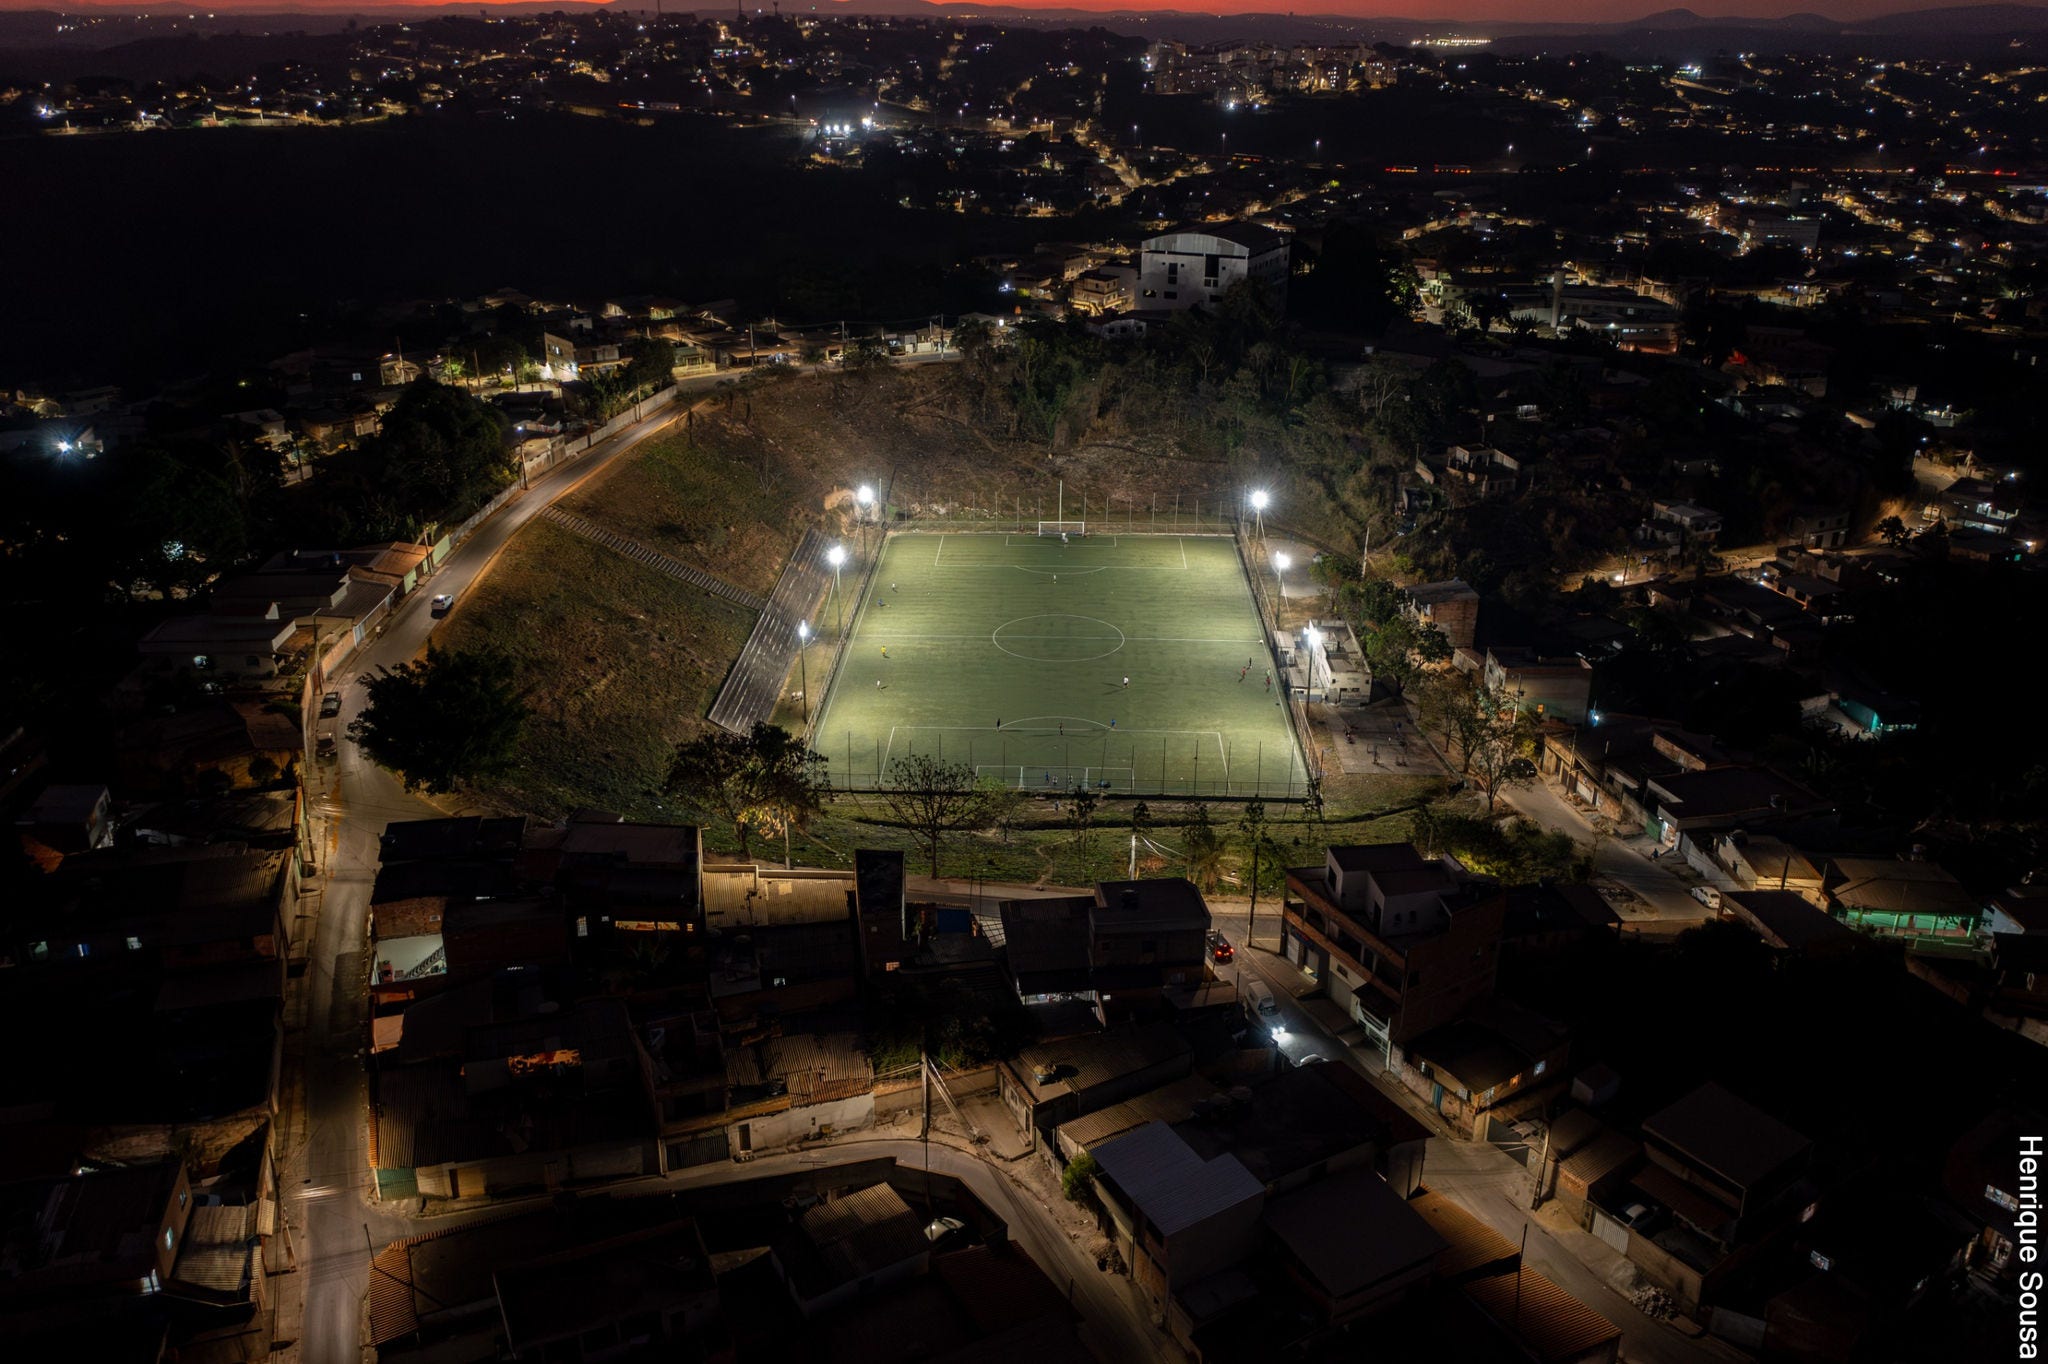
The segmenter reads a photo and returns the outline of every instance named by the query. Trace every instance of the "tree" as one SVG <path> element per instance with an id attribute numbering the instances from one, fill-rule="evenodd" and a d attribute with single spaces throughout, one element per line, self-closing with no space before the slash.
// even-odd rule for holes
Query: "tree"
<path id="1" fill-rule="evenodd" d="M 1095 793 L 1077 783 L 1067 797 L 1067 822 L 1073 833 L 1073 840 L 1076 846 L 1085 848 L 1090 841 L 1092 832 L 1092 817 L 1098 806 L 1099 800 Z"/>
<path id="2" fill-rule="evenodd" d="M 1507 790 L 1530 785 L 1537 773 L 1532 759 L 1536 731 L 1530 716 L 1510 699 L 1495 690 L 1482 688 L 1473 692 L 1479 718 L 1476 739 L 1468 753 L 1467 773 L 1474 785 L 1486 795 L 1488 815 L 1494 814 L 1498 797 Z"/>
<path id="3" fill-rule="evenodd" d="M 894 819 L 907 827 L 928 860 L 930 875 L 938 877 L 942 844 L 949 833 L 986 827 L 995 821 L 1011 795 L 1004 788 L 978 781 L 972 768 L 960 763 L 945 762 L 929 755 L 912 755 L 894 760 L 889 766 L 883 800 Z"/>
<path id="4" fill-rule="evenodd" d="M 1887 545 L 1895 549 L 1903 547 L 1910 538 L 1910 533 L 1902 519 L 1896 515 L 1888 515 L 1880 520 L 1875 527 L 1876 532 Z"/>
<path id="5" fill-rule="evenodd" d="M 1473 750 L 1483 731 L 1483 718 L 1475 689 L 1467 676 L 1451 669 L 1432 674 L 1424 684 L 1418 699 L 1418 723 L 1425 732 L 1436 732 L 1448 752 L 1456 750 L 1463 775 L 1470 776 Z"/>
<path id="6" fill-rule="evenodd" d="M 1263 800 L 1255 796 L 1244 806 L 1239 822 L 1239 829 L 1245 847 L 1249 869 L 1250 900 L 1247 924 L 1247 947 L 1255 930 L 1257 897 L 1260 884 L 1261 864 L 1268 846 L 1267 819 Z"/>
<path id="7" fill-rule="evenodd" d="M 1062 1192 L 1071 1202 L 1082 1203 L 1089 1201 L 1093 1181 L 1101 1172 L 1101 1168 L 1095 1157 L 1091 1153 L 1084 1151 L 1067 1164 L 1061 1175 Z"/>
<path id="8" fill-rule="evenodd" d="M 515 462 L 501 414 L 462 390 L 423 377 L 409 385 L 363 449 L 369 483 L 392 494 L 401 517 L 415 523 L 461 518 L 515 478 Z M 395 531 L 401 527 L 385 526 L 370 529 Z"/>
<path id="9" fill-rule="evenodd" d="M 730 826 L 743 858 L 749 856 L 753 836 L 771 839 L 792 829 L 802 829 L 819 812 L 826 787 L 823 771 L 825 759 L 787 731 L 758 720 L 747 735 L 735 735 L 719 729 L 677 746 L 664 787 L 696 809 L 721 819 Z"/>
<path id="10" fill-rule="evenodd" d="M 1447 637 L 1434 625 L 1419 627 L 1407 617 L 1396 614 L 1378 628 L 1369 632 L 1364 647 L 1373 680 L 1385 682 L 1398 697 L 1419 678 L 1425 665 L 1447 662 L 1451 652 Z"/>
<path id="11" fill-rule="evenodd" d="M 437 650 L 430 645 L 426 659 L 386 670 L 368 683 L 369 704 L 350 725 L 349 734 L 376 762 L 399 773 L 406 787 L 442 794 L 460 785 L 498 776 L 511 768 L 528 709 L 515 686 L 511 659 L 494 650 Z"/>
<path id="12" fill-rule="evenodd" d="M 626 359 L 625 374 L 630 384 L 636 388 L 658 388 L 672 381 L 675 360 L 675 347 L 669 340 L 656 337 L 641 337 L 630 340 L 624 349 Z"/>
<path id="13" fill-rule="evenodd" d="M 1206 804 L 1197 802 L 1191 809 L 1183 837 L 1183 859 L 1187 878 L 1203 891 L 1212 891 L 1221 880 L 1225 850 L 1223 841 L 1213 826 Z"/>

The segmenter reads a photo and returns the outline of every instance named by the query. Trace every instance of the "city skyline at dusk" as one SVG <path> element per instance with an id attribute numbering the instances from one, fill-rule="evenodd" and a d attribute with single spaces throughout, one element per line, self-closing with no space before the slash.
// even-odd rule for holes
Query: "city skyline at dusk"
<path id="1" fill-rule="evenodd" d="M 1474 0 L 1469 4 L 1448 0 L 1323 0 L 1305 4 L 1287 0 L 1229 0 L 1205 6 L 1178 0 L 1131 4 L 1128 0 L 1020 0 L 990 5 L 925 3 L 921 0 L 794 0 L 782 7 L 787 14 L 969 15 L 980 13 L 1187 15 L 1211 19 L 1236 15 L 1455 22 L 1474 25 L 1632 24 L 1668 18 L 1680 27 L 1794 19 L 1846 25 L 1895 16 L 1962 11 L 1991 25 L 2048 26 L 2048 7 L 2015 4 L 1945 3 L 1889 3 L 1885 0 L 1806 5 L 1793 0 L 1721 0 L 1692 7 L 1647 5 L 1636 0 Z M 522 12 L 655 9 L 655 0 L 618 5 L 586 0 L 489 0 L 452 4 L 442 0 L 385 0 L 371 5 L 339 0 L 231 0 L 193 8 L 163 3 L 132 5 L 77 0 L 56 6 L 25 0 L 0 0 L 0 10 L 47 11 L 88 15 L 276 13 L 369 14 L 411 10 L 456 14 L 495 10 Z M 733 8 L 678 1 L 669 12 L 714 15 Z M 774 5 L 747 5 L 747 12 L 772 13 Z"/>

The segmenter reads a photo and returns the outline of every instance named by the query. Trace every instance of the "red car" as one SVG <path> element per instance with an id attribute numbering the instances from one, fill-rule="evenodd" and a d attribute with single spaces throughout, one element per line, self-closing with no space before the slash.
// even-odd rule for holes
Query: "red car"
<path id="1" fill-rule="evenodd" d="M 1219 934 L 1211 937 L 1211 947 L 1213 960 L 1217 963 L 1228 963 L 1234 959 L 1234 947 L 1227 939 Z"/>

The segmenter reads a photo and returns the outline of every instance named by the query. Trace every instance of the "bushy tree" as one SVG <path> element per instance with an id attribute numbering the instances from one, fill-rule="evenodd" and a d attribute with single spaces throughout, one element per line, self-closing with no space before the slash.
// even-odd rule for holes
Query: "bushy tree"
<path id="1" fill-rule="evenodd" d="M 510 770 L 528 710 L 514 683 L 512 662 L 503 654 L 489 650 L 440 651 L 431 646 L 424 661 L 402 664 L 368 683 L 369 704 L 350 725 L 349 734 L 376 762 L 398 773 L 408 788 L 440 793 L 498 776 Z"/>
<path id="2" fill-rule="evenodd" d="M 743 858 L 749 856 L 753 837 L 772 839 L 791 829 L 803 829 L 820 810 L 826 786 L 824 757 L 782 728 L 758 721 L 746 736 L 715 730 L 677 746 L 664 787 L 696 810 L 721 820 L 730 828 Z"/>
<path id="3" fill-rule="evenodd" d="M 460 519 L 512 481 L 517 471 L 501 413 L 462 390 L 423 376 L 409 385 L 363 449 L 367 479 L 380 494 L 391 499 L 400 516 L 416 524 Z"/>

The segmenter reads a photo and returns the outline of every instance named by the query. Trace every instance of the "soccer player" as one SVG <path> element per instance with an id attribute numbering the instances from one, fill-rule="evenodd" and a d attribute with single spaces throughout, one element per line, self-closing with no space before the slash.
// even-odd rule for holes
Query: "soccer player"
<path id="1" fill-rule="evenodd" d="M 1127 690 L 1130 685 L 1130 679 L 1127 675 L 1122 678 L 1122 687 Z"/>

